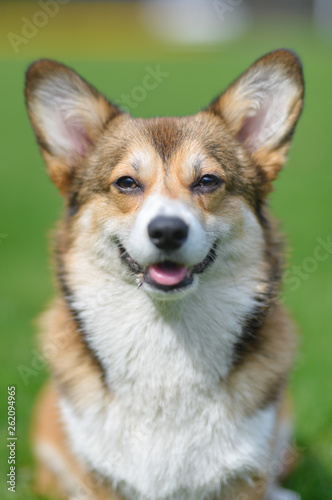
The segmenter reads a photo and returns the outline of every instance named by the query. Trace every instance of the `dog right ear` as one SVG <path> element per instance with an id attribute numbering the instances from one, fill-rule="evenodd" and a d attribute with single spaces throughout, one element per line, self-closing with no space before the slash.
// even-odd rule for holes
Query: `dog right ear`
<path id="1" fill-rule="evenodd" d="M 74 174 L 74 170 L 84 159 L 93 148 L 96 141 L 101 132 L 109 121 L 122 112 L 110 103 L 94 88 L 83 79 L 74 71 L 66 66 L 50 60 L 41 60 L 32 64 L 27 71 L 25 90 L 26 102 L 29 116 L 39 145 L 43 156 L 46 162 L 49 175 L 63 195 L 67 192 Z"/>
<path id="2" fill-rule="evenodd" d="M 216 99 L 207 110 L 220 117 L 224 120 L 235 137 L 261 168 L 265 178 L 265 187 L 267 192 L 271 190 L 271 182 L 276 179 L 279 172 L 285 163 L 293 132 L 300 115 L 303 103 L 304 85 L 301 62 L 293 53 L 284 49 L 280 49 L 265 55 L 255 62 Z"/>

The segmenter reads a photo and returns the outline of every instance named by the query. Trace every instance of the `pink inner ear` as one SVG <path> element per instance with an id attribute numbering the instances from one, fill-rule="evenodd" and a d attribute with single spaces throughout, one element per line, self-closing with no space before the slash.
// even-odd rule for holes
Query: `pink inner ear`
<path id="1" fill-rule="evenodd" d="M 250 152 L 257 150 L 261 143 L 261 138 L 263 134 L 265 137 L 269 135 L 269 131 L 265 128 L 270 126 L 267 122 L 267 116 L 269 109 L 268 103 L 266 103 L 261 105 L 256 111 L 256 114 L 252 116 L 246 117 L 243 122 L 242 126 L 240 130 L 236 136 L 240 142 L 245 143 Z"/>
<path id="2" fill-rule="evenodd" d="M 70 157 L 84 156 L 93 143 L 92 139 L 89 135 L 85 125 L 83 121 L 79 116 L 71 115 L 66 114 L 66 110 L 60 107 L 58 110 L 60 125 L 65 141 L 67 144 L 68 153 Z"/>
<path id="3" fill-rule="evenodd" d="M 84 127 L 77 124 L 73 124 L 72 126 L 66 127 L 68 131 L 69 139 L 72 143 L 73 147 L 73 151 L 75 155 L 84 156 L 87 152 L 90 147 L 93 143 L 87 132 Z"/>

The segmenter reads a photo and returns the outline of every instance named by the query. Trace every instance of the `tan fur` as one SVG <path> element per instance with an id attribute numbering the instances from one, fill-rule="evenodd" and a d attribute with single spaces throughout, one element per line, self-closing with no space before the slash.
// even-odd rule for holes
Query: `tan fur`
<path id="1" fill-rule="evenodd" d="M 234 414 L 250 415 L 257 407 L 264 406 L 269 399 L 273 399 L 276 391 L 281 393 L 279 419 L 273 439 L 277 439 L 278 427 L 289 420 L 289 401 L 283 397 L 283 383 L 280 388 L 280 377 L 283 382 L 292 365 L 296 343 L 292 326 L 282 308 L 278 307 L 271 315 L 264 326 L 262 343 L 259 351 L 250 353 L 239 367 L 235 369 L 227 382 L 227 389 L 234 397 Z M 83 343 L 74 321 L 65 305 L 61 300 L 55 306 L 44 319 L 44 328 L 48 333 L 43 342 L 43 350 L 56 377 L 56 383 L 59 388 L 74 404 L 78 412 L 83 408 L 93 404 L 95 399 L 105 398 L 105 405 L 111 396 L 103 385 L 100 372 L 93 362 Z M 36 415 L 34 426 L 34 441 L 37 445 L 42 442 L 54 447 L 79 485 L 82 481 L 82 472 L 69 453 L 67 441 L 62 427 L 57 408 L 57 392 L 53 386 L 48 386 L 43 394 Z M 236 493 L 232 492 L 230 497 L 235 499 L 239 493 L 247 495 L 246 500 L 258 500 L 263 498 L 266 487 L 266 479 L 264 475 L 260 478 L 253 478 L 254 484 L 238 484 L 235 489 Z M 52 491 L 55 487 L 59 489 L 56 479 L 46 464 L 40 464 L 37 479 L 37 491 Z M 109 489 L 105 490 L 109 496 L 104 496 L 103 487 L 99 492 L 99 484 L 92 498 L 96 500 L 103 499 L 116 500 L 120 497 Z M 295 462 L 289 461 L 285 458 L 285 469 L 282 474 L 282 478 L 294 468 Z M 90 486 L 89 476 L 85 474 L 84 478 Z"/>
<path id="2" fill-rule="evenodd" d="M 104 386 L 101 373 L 100 368 L 91 355 L 91 353 L 84 343 L 73 318 L 64 301 L 60 298 L 53 308 L 48 311 L 42 318 L 41 323 L 42 331 L 45 332 L 41 340 L 43 353 L 54 373 L 58 387 L 67 394 L 67 397 L 73 400 L 78 411 L 83 408 L 88 406 L 96 396 L 105 400 L 106 405 L 112 396 Z"/>
<path id="3" fill-rule="evenodd" d="M 282 267 L 279 238 L 266 209 L 266 195 L 285 161 L 290 139 L 302 106 L 303 88 L 301 69 L 295 56 L 286 51 L 277 51 L 266 56 L 255 63 L 205 110 L 192 117 L 175 118 L 135 119 L 121 112 L 74 72 L 52 61 L 40 61 L 30 67 L 27 77 L 26 96 L 29 115 L 51 179 L 65 197 L 66 212 L 58 227 L 56 238 L 56 263 L 59 286 L 59 297 L 41 320 L 41 346 L 51 370 L 53 382 L 43 392 L 35 414 L 33 439 L 39 462 L 37 485 L 41 494 L 55 494 L 70 498 L 70 491 L 79 487 L 83 498 L 94 500 L 122 500 L 101 477 L 94 477 L 71 454 L 70 441 L 65 433 L 58 410 L 58 394 L 69 401 L 78 415 L 96 403 L 105 407 L 113 400 L 114 396 L 104 380 L 104 368 L 89 346 L 69 297 L 68 289 L 77 286 L 70 272 L 79 260 L 80 251 L 94 243 L 93 234 L 85 234 L 81 224 L 85 214 L 89 214 L 93 233 L 98 234 L 99 227 L 113 219 L 125 224 L 134 221 L 138 211 L 148 196 L 155 193 L 170 199 L 184 201 L 203 224 L 212 216 L 219 216 L 232 223 L 236 234 L 241 235 L 244 230 L 239 222 L 243 206 L 258 219 L 264 238 L 264 260 L 262 267 L 266 278 L 255 292 L 266 300 L 265 309 L 257 313 L 262 322 L 257 328 L 255 339 L 246 339 L 241 339 L 229 375 L 219 382 L 232 401 L 232 414 L 245 419 L 272 403 L 280 409 L 271 442 L 277 443 L 280 430 L 287 422 L 285 387 L 296 349 L 296 337 L 293 326 L 278 298 Z M 248 134 L 253 112 L 258 106 L 255 92 L 256 76 L 261 74 L 263 79 L 268 71 L 273 71 L 276 79 L 283 83 L 288 77 L 290 100 L 280 136 L 269 138 L 265 144 L 254 144 Z M 75 136 L 72 153 L 67 151 L 66 137 L 61 135 L 61 130 L 48 129 L 48 121 L 41 125 L 39 117 L 52 111 L 44 97 L 45 91 L 51 98 L 57 91 L 61 102 L 60 81 L 70 98 L 67 104 L 75 103 L 75 117 L 81 130 L 68 112 L 65 122 Z M 238 478 L 231 484 L 228 500 L 262 500 L 268 483 L 266 471 L 261 471 L 260 478 L 256 475 L 246 482 Z M 218 176 L 222 182 L 215 190 L 208 192 L 194 192 L 193 185 L 205 174 Z M 123 176 L 128 176 L 145 189 L 124 194 L 116 183 Z M 59 474 L 51 460 L 53 452 L 62 465 Z M 49 463 L 45 457 L 48 449 L 50 454 Z M 254 83 L 248 88 L 248 80 Z"/>
<path id="4" fill-rule="evenodd" d="M 125 500 L 121 496 L 110 489 L 99 478 L 90 476 L 86 471 L 85 473 L 69 453 L 66 435 L 62 427 L 60 415 L 58 411 L 57 395 L 57 391 L 51 383 L 44 387 L 39 397 L 36 408 L 32 438 L 37 448 L 39 443 L 46 444 L 56 451 L 63 462 L 65 468 L 71 476 L 77 489 L 87 495 L 87 498 L 95 500 Z M 63 488 L 63 484 L 59 482 L 59 478 L 55 476 L 45 462 L 38 461 L 37 468 L 35 489 L 37 494 L 44 495 L 50 495 L 60 497 L 67 492 Z M 258 478 L 254 476 L 251 483 L 241 481 L 233 485 L 232 492 L 230 493 L 229 500 L 238 500 L 239 496 L 246 500 L 261 500 L 264 496 L 267 485 L 265 477 Z"/>
<path id="5" fill-rule="evenodd" d="M 235 368 L 229 379 L 229 390 L 234 394 L 238 394 L 239 398 L 239 407 L 236 411 L 244 411 L 250 414 L 256 407 L 263 407 L 266 402 L 275 395 L 275 390 L 278 394 L 283 388 L 283 383 L 287 381 L 287 376 L 292 366 L 297 344 L 293 325 L 289 319 L 283 307 L 277 306 L 267 318 L 261 332 L 260 345 L 258 349 L 248 353 L 241 364 Z M 244 394 L 248 394 L 248 398 L 243 397 Z"/>
<path id="6" fill-rule="evenodd" d="M 275 64 L 276 75 L 282 75 L 286 70 L 292 78 L 297 89 L 296 97 L 290 105 L 287 127 L 292 129 L 298 118 L 302 107 L 303 93 L 303 87 L 301 84 L 301 69 L 299 61 L 290 52 L 281 50 L 270 53 L 265 57 L 260 59 L 238 78 L 227 90 L 224 94 L 212 104 L 210 109 L 215 112 L 221 114 L 230 127 L 233 133 L 237 135 L 243 125 L 246 118 L 247 108 L 252 105 L 252 97 L 245 87 L 244 83 L 254 71 L 259 72 L 264 72 L 269 65 Z M 253 152 L 253 158 L 263 168 L 267 181 L 274 181 L 285 162 L 287 153 L 289 146 L 289 140 L 287 143 L 273 149 L 268 145 Z"/>
<path id="7" fill-rule="evenodd" d="M 35 488 L 37 493 L 41 495 L 50 495 L 63 498 L 63 495 L 68 495 L 68 490 L 73 491 L 76 495 L 79 491 L 83 498 L 98 500 L 121 500 L 120 496 L 106 488 L 101 478 L 96 476 L 92 476 L 81 468 L 70 453 L 68 445 L 68 439 L 62 426 L 61 419 L 58 408 L 58 392 L 53 384 L 48 384 L 40 394 L 36 409 L 32 437 L 38 454 L 39 447 L 48 447 L 56 453 L 61 461 L 64 469 L 70 478 L 70 484 L 69 488 L 67 483 L 59 480 L 59 477 L 53 473 L 51 467 L 45 460 L 44 456 L 39 457 L 36 475 L 36 483 Z"/>

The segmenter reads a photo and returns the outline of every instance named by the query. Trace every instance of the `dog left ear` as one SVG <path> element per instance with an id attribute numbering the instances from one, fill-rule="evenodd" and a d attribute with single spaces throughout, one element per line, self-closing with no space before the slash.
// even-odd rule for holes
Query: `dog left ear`
<path id="1" fill-rule="evenodd" d="M 74 71 L 70 68 L 55 61 L 47 60 L 40 60 L 31 65 L 27 71 L 25 93 L 28 112 L 40 148 L 47 165 L 48 174 L 59 189 L 62 194 L 66 194 L 70 188 L 71 181 L 77 168 L 93 148 L 98 138 L 108 122 L 122 112 Z"/>
<path id="2" fill-rule="evenodd" d="M 266 55 L 257 61 L 244 73 L 219 97 L 211 105 L 207 110 L 220 116 L 224 119 L 231 131 L 262 168 L 268 181 L 274 180 L 285 162 L 293 131 L 300 115 L 303 103 L 304 85 L 301 63 L 294 54 L 286 50 L 278 50 Z"/>

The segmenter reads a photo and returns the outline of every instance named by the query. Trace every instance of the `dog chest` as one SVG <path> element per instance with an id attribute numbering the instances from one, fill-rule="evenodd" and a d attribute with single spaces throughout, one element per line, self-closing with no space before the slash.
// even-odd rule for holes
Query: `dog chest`
<path id="1" fill-rule="evenodd" d="M 131 498 L 147 498 L 198 499 L 203 491 L 213 493 L 232 477 L 244 477 L 248 474 L 262 469 L 269 455 L 269 440 L 275 424 L 275 408 L 269 407 L 246 419 L 237 418 L 230 414 L 227 405 L 223 404 L 224 394 L 215 394 L 210 396 L 191 391 L 191 400 L 174 400 L 174 405 L 151 414 L 147 413 L 140 415 L 128 412 L 128 408 L 115 399 L 107 408 L 89 408 L 84 415 L 78 416 L 66 400 L 62 400 L 61 405 L 68 434 L 76 454 L 92 467 L 121 488 Z"/>

